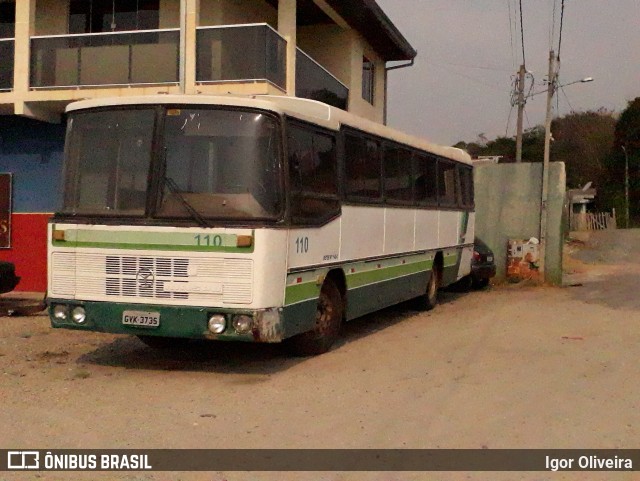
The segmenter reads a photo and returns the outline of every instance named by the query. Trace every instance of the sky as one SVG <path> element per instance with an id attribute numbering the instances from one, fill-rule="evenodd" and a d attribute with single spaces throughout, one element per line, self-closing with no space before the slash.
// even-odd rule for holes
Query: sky
<path id="1" fill-rule="evenodd" d="M 515 135 L 517 111 L 511 105 L 512 81 L 523 59 L 520 25 L 519 0 L 376 0 L 380 6 L 418 52 L 414 67 L 389 72 L 388 125 L 439 144 L 451 145 L 461 140 L 468 142 L 476 141 L 481 133 L 488 139 Z M 554 115 L 562 116 L 574 111 L 605 109 L 621 112 L 630 100 L 640 96 L 640 0 L 565 0 L 560 61 L 559 81 L 561 85 L 592 76 L 594 82 L 573 84 L 558 91 L 554 104 Z M 549 49 L 558 49 L 562 0 L 522 0 L 525 66 L 535 79 L 533 93 L 546 89 L 543 83 L 548 73 Z M 542 94 L 529 98 L 525 110 L 524 129 L 545 123 L 546 95 Z"/>

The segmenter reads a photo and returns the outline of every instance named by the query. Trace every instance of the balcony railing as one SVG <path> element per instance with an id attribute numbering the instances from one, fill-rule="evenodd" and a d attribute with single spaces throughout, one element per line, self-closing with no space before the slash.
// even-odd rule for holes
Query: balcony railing
<path id="1" fill-rule="evenodd" d="M 317 62 L 304 52 L 298 48 L 296 58 L 296 96 L 319 101 L 346 110 L 348 105 L 348 101 L 349 89 L 340 81 Z"/>
<path id="2" fill-rule="evenodd" d="M 197 32 L 197 62 L 196 81 L 200 83 L 211 83 L 235 81 L 267 81 L 284 90 L 286 86 L 286 42 L 276 31 L 266 24 L 252 24 L 248 25 L 233 25 L 209 27 L 198 27 Z"/>
<path id="3" fill-rule="evenodd" d="M 0 39 L 0 91 L 8 90 L 12 90 L 13 86 L 14 68 L 14 39 Z"/>
<path id="4" fill-rule="evenodd" d="M 124 32 L 31 37 L 31 88 L 102 86 L 178 83 L 179 74 L 179 29 L 174 29 Z"/>

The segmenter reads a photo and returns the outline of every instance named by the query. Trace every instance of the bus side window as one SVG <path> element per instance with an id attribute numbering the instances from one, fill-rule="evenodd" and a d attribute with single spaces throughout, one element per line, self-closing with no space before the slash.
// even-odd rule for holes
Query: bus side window
<path id="1" fill-rule="evenodd" d="M 423 154 L 419 154 L 414 157 L 415 181 L 415 192 L 416 200 L 419 205 L 437 205 L 437 162 L 435 158 Z"/>
<path id="2" fill-rule="evenodd" d="M 339 211 L 337 168 L 336 143 L 335 135 L 323 132 L 300 125 L 290 123 L 288 127 L 289 163 L 289 169 L 291 196 L 291 212 L 293 219 L 304 223 L 321 221 L 334 215 Z"/>
<path id="3" fill-rule="evenodd" d="M 457 193 L 456 168 L 454 163 L 443 159 L 438 159 L 438 187 L 439 205 L 447 207 L 455 207 L 457 204 Z"/>
<path id="4" fill-rule="evenodd" d="M 384 190 L 386 200 L 394 204 L 411 205 L 413 198 L 412 163 L 412 152 L 406 148 L 390 145 L 386 145 L 384 151 Z"/>
<path id="5" fill-rule="evenodd" d="M 458 165 L 458 171 L 460 183 L 460 199 L 459 203 L 462 208 L 471 208 L 474 206 L 473 177 L 473 171 L 471 167 L 460 165 Z"/>
<path id="6" fill-rule="evenodd" d="M 347 133 L 344 137 L 345 141 L 345 169 L 346 195 L 350 200 L 379 202 L 382 196 L 381 181 L 382 174 L 381 169 L 380 146 L 377 140 Z"/>

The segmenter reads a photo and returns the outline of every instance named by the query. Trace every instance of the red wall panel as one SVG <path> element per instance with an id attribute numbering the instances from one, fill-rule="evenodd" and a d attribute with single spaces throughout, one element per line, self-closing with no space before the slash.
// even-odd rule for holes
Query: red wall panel
<path id="1" fill-rule="evenodd" d="M 11 244 L 11 249 L 0 249 L 0 260 L 14 261 L 17 275 L 22 278 L 15 291 L 45 292 L 47 287 L 47 226 L 51 213 L 12 213 Z"/>

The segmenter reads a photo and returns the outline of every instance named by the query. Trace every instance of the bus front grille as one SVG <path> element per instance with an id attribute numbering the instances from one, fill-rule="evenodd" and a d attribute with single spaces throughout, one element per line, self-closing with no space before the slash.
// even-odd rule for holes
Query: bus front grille
<path id="1" fill-rule="evenodd" d="M 163 300 L 172 301 L 179 304 L 206 304 L 223 306 L 227 304 L 250 304 L 253 299 L 253 261 L 249 259 L 193 257 L 106 255 L 78 252 L 54 252 L 51 257 L 51 267 L 49 296 L 73 297 L 84 300 L 141 301 L 157 302 Z"/>

